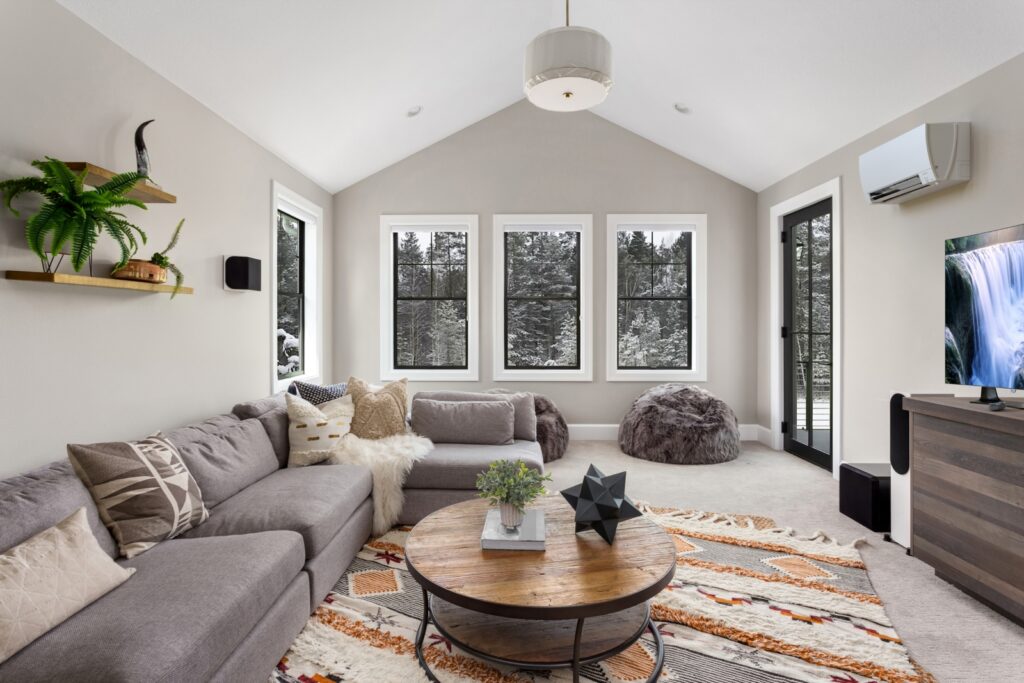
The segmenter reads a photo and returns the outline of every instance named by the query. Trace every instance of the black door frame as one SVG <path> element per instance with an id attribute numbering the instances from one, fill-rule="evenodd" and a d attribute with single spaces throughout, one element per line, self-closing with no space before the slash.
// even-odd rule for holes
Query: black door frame
<path id="1" fill-rule="evenodd" d="M 783 439 L 784 450 L 832 472 L 833 468 L 834 434 L 833 426 L 835 361 L 834 354 L 835 343 L 833 337 L 830 365 L 830 387 L 829 453 L 814 448 L 813 411 L 813 399 L 806 415 L 810 445 L 793 439 L 796 429 L 793 345 L 794 335 L 789 332 L 793 329 L 793 287 L 795 239 L 790 239 L 793 227 L 827 213 L 830 217 L 829 243 L 831 252 L 834 258 L 834 230 L 833 197 L 828 197 L 813 204 L 785 215 L 782 219 L 783 265 L 783 361 L 784 387 L 783 414 L 784 418 Z M 833 336 L 832 315 L 834 308 L 836 283 L 832 281 L 831 292 L 829 334 Z M 809 269 L 808 278 L 808 298 L 814 291 Z M 806 382 L 808 392 L 813 391 L 813 372 Z M 808 255 L 808 263 L 810 267 L 813 253 Z M 811 249 L 810 239 L 806 248 Z M 810 224 L 807 231 L 810 237 Z"/>

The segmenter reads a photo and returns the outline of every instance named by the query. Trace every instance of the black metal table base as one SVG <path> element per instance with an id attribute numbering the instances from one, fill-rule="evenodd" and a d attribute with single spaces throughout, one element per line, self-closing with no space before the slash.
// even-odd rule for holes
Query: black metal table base
<path id="1" fill-rule="evenodd" d="M 645 630 L 651 633 L 655 646 L 655 661 L 653 669 L 646 683 L 653 683 L 658 680 L 664 664 L 664 645 L 661 635 L 650 617 L 649 608 L 643 625 L 635 637 L 626 641 L 614 649 L 589 657 L 581 659 L 582 636 L 585 619 L 581 618 L 576 621 L 572 661 L 550 664 L 539 664 L 515 661 L 492 656 L 463 644 L 445 631 L 433 616 L 430 605 L 430 595 L 424 587 L 423 592 L 424 611 L 416 638 L 415 649 L 418 661 L 430 681 L 434 683 L 440 683 L 427 662 L 423 652 L 423 645 L 429 623 L 433 620 L 435 628 L 454 645 L 488 662 L 525 670 L 544 670 L 562 668 L 571 668 L 573 675 L 573 682 L 578 683 L 580 679 L 580 667 L 585 664 L 606 659 L 624 650 L 639 640 Z"/>

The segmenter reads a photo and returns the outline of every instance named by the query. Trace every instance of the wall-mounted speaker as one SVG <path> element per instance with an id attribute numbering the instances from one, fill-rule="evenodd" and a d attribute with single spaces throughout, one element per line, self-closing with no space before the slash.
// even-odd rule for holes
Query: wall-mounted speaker
<path id="1" fill-rule="evenodd" d="M 261 263 L 259 259 L 241 256 L 230 256 L 225 258 L 225 288 L 232 290 L 238 290 L 261 291 Z"/>

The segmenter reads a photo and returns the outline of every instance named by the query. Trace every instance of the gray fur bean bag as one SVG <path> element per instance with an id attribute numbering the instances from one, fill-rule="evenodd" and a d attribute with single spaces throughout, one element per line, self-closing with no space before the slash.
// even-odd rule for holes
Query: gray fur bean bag
<path id="1" fill-rule="evenodd" d="M 618 442 L 622 451 L 628 455 L 652 461 L 679 464 L 710 464 L 733 460 L 738 456 L 740 449 L 740 438 L 737 418 L 733 410 L 722 401 L 703 389 L 678 383 L 668 383 L 647 390 L 636 399 L 619 427 Z"/>
<path id="2" fill-rule="evenodd" d="M 562 458 L 566 451 L 569 439 L 567 424 L 556 405 L 546 397 L 538 394 L 533 394 L 537 421 L 537 439 L 542 449 L 543 459 L 545 463 Z M 517 393 L 506 389 L 498 388 L 489 390 L 488 393 Z"/>

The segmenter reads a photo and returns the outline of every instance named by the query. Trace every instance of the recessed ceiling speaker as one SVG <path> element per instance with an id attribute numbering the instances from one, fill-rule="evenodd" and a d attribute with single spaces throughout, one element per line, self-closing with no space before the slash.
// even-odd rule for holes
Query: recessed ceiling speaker
<path id="1" fill-rule="evenodd" d="M 225 288 L 230 290 L 243 291 L 261 291 L 261 261 L 255 258 L 240 256 L 227 256 L 225 260 Z"/>

